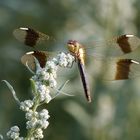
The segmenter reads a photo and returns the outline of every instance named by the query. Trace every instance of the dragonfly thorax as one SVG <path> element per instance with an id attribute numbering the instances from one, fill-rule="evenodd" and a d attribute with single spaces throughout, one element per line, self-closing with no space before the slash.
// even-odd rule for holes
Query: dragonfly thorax
<path id="1" fill-rule="evenodd" d="M 69 40 L 67 44 L 68 46 L 68 48 L 70 52 L 74 57 L 75 55 L 75 58 L 80 60 L 82 64 L 84 64 L 85 54 L 85 50 L 83 46 L 76 41 L 74 40 Z"/>

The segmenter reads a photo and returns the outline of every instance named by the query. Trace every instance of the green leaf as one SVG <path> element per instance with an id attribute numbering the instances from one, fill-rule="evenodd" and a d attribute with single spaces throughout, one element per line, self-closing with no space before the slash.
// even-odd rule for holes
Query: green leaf
<path id="1" fill-rule="evenodd" d="M 5 82 L 7 86 L 10 90 L 14 98 L 18 105 L 19 104 L 20 106 L 20 101 L 16 95 L 16 92 L 15 91 L 9 82 L 5 80 L 2 80 L 2 82 Z"/>
<path id="2" fill-rule="evenodd" d="M 62 94 L 69 96 L 73 96 L 75 95 L 71 95 L 64 92 L 62 90 L 66 85 L 69 81 L 68 79 L 67 81 L 65 81 L 58 89 L 54 89 L 57 91 L 54 97 L 52 98 L 54 98 L 59 95 Z"/>
<path id="3" fill-rule="evenodd" d="M 30 79 L 32 92 L 36 97 L 37 94 L 37 90 L 35 85 L 35 81 L 32 79 Z"/>

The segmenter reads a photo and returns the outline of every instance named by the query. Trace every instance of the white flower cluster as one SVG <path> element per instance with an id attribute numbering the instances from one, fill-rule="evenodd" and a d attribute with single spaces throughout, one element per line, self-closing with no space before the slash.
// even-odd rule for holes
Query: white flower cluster
<path id="1" fill-rule="evenodd" d="M 75 57 L 68 53 L 69 54 L 66 54 L 62 52 L 63 53 L 58 54 L 57 59 L 58 65 L 62 67 L 71 67 L 74 61 L 75 61 Z"/>
<path id="2" fill-rule="evenodd" d="M 29 110 L 33 105 L 33 101 L 31 100 L 25 100 L 24 102 L 20 102 L 20 109 L 23 111 L 29 111 Z"/>
<path id="3" fill-rule="evenodd" d="M 46 62 L 46 66 L 43 68 L 42 69 L 37 61 L 37 69 L 35 74 L 32 78 L 33 84 L 33 91 L 34 95 L 33 100 L 26 100 L 22 102 L 18 101 L 20 102 L 20 109 L 26 113 L 25 115 L 27 120 L 26 124 L 26 128 L 28 131 L 27 137 L 23 138 L 18 136 L 20 135 L 18 126 L 13 126 L 7 133 L 8 138 L 15 140 L 15 139 L 18 140 L 28 139 L 32 140 L 37 139 L 41 139 L 44 137 L 43 134 L 43 129 L 45 129 L 47 128 L 49 124 L 48 120 L 50 116 L 49 115 L 48 110 L 44 109 L 42 111 L 38 112 L 36 111 L 38 106 L 45 102 L 45 103 L 49 103 L 53 98 L 53 97 L 50 93 L 50 89 L 55 88 L 56 88 L 57 84 L 56 80 L 57 76 L 57 74 L 58 66 L 65 67 L 71 67 L 75 59 L 74 58 L 72 55 L 63 53 L 59 53 L 56 58 L 54 58 L 51 60 Z"/>
<path id="4" fill-rule="evenodd" d="M 18 126 L 15 126 L 11 127 L 9 131 L 7 133 L 8 138 L 15 140 L 15 139 L 18 140 L 23 140 L 24 138 L 23 137 L 19 137 L 20 133 L 19 132 L 20 130 Z"/>
<path id="5" fill-rule="evenodd" d="M 45 129 L 47 128 L 49 124 L 48 120 L 50 116 L 49 117 L 48 110 L 44 109 L 43 110 L 39 112 L 35 111 L 32 109 L 33 105 L 33 102 L 30 100 L 26 100 L 23 102 L 21 102 L 20 107 L 20 109 L 26 112 L 26 116 L 25 114 L 27 120 L 29 120 L 26 123 L 26 128 L 29 129 L 33 129 L 35 130 L 33 134 L 32 138 L 41 139 L 43 138 L 43 130 L 41 129 Z M 19 136 L 19 131 L 18 126 L 16 129 L 16 127 L 13 129 L 14 128 L 10 129 L 14 131 L 11 132 L 11 131 L 8 132 L 8 136 L 15 138 Z"/>
<path id="6" fill-rule="evenodd" d="M 48 120 L 50 116 L 49 117 L 48 110 L 44 109 L 42 111 L 38 112 L 34 112 L 31 110 L 29 110 L 26 114 L 26 118 L 28 121 L 26 123 L 26 128 L 29 129 L 33 129 L 35 130 L 33 134 L 33 137 L 37 139 L 42 139 L 43 137 L 43 130 L 41 129 L 45 129 L 47 128 L 49 124 Z"/>
<path id="7" fill-rule="evenodd" d="M 50 88 L 56 88 L 57 84 L 56 80 L 57 76 L 57 74 L 58 66 L 65 67 L 71 67 L 75 59 L 74 58 L 72 55 L 63 53 L 59 53 L 56 58 L 54 58 L 51 60 L 46 62 L 46 64 L 45 68 L 37 67 L 36 74 L 32 78 L 34 81 L 36 85 L 36 89 L 38 93 L 39 95 L 40 93 L 40 102 L 46 101 L 48 103 L 52 98 L 50 94 Z"/>
<path id="8" fill-rule="evenodd" d="M 51 101 L 52 97 L 50 95 L 50 91 L 48 87 L 40 82 L 37 81 L 36 84 L 36 88 L 38 92 L 40 98 L 40 102 L 46 101 L 44 102 L 49 103 Z"/>

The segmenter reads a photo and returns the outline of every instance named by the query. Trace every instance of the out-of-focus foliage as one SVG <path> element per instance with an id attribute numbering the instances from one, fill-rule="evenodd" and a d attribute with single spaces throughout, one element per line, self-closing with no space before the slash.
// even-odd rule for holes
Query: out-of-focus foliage
<path id="1" fill-rule="evenodd" d="M 20 62 L 20 57 L 29 49 L 14 39 L 12 33 L 13 29 L 23 26 L 24 27 L 31 27 L 55 37 L 57 41 L 53 43 L 47 42 L 45 49 L 52 50 L 66 50 L 66 43 L 68 39 L 74 39 L 83 43 L 87 43 L 96 40 L 126 33 L 131 33 L 140 36 L 140 0 L 68 0 L 37 0 L 1 0 L 0 3 L 0 80 L 4 79 L 10 82 L 16 91 L 21 100 L 31 97 L 30 92 L 30 86 L 29 79 L 31 75 L 25 67 Z M 84 98 L 82 87 L 77 69 L 77 67 L 73 67 L 72 69 L 61 73 L 59 78 L 61 83 L 70 78 L 68 88 L 64 91 L 76 95 L 75 97 L 70 97 L 62 96 L 52 101 L 47 107 L 50 111 L 50 126 L 45 132 L 45 139 L 58 140 L 113 140 L 140 140 L 140 135 L 139 131 L 140 125 L 140 77 L 136 79 L 126 81 L 108 82 L 102 82 L 99 75 L 94 77 L 93 73 L 88 75 L 90 78 L 90 83 L 93 100 L 92 104 L 88 104 Z M 12 125 L 19 125 L 23 135 L 25 134 L 25 125 L 24 114 L 17 108 L 13 98 L 6 86 L 1 82 L 0 89 L 0 133 L 5 134 Z M 86 69 L 93 69 L 97 66 L 90 66 L 90 62 Z M 140 60 L 139 52 L 136 57 Z"/>

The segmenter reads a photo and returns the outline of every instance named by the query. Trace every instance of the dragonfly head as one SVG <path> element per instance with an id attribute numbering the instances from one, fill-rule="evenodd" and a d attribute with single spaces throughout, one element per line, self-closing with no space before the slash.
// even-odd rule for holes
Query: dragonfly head
<path id="1" fill-rule="evenodd" d="M 80 46 L 80 44 L 75 40 L 70 40 L 67 42 L 67 46 L 70 52 L 74 54 L 78 53 Z"/>

